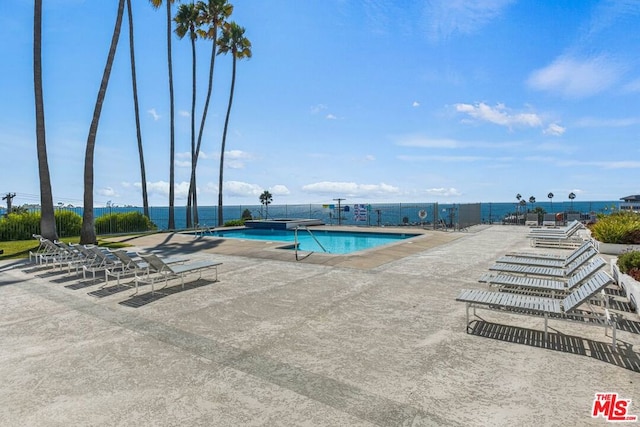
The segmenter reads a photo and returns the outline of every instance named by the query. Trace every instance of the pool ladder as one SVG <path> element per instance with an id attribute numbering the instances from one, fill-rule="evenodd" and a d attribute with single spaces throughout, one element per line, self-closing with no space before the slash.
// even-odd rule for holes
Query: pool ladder
<path id="1" fill-rule="evenodd" d="M 296 259 L 298 261 L 302 260 L 308 257 L 313 253 L 315 253 L 313 251 L 309 253 L 305 256 L 301 258 L 299 258 L 298 253 L 298 242 L 297 238 L 298 234 L 298 230 L 302 228 L 302 229 L 306 230 L 309 234 L 325 253 L 329 253 L 319 241 L 308 228 L 309 227 L 305 227 L 297 226 L 294 230 L 294 247 Z"/>
<path id="2" fill-rule="evenodd" d="M 195 224 L 195 227 L 194 238 L 206 236 L 204 235 L 208 234 L 206 233 L 211 234 L 213 228 L 205 225 L 197 224 Z"/>

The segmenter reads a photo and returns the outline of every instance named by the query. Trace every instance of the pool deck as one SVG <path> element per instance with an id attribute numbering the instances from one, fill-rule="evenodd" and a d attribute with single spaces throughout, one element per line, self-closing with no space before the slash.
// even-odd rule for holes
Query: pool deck
<path id="1" fill-rule="evenodd" d="M 612 392 L 632 401 L 629 415 L 640 415 L 640 317 L 622 310 L 626 329 L 618 332 L 617 350 L 612 352 L 603 328 L 550 320 L 550 342 L 542 342 L 542 319 L 480 310 L 468 334 L 465 327 L 465 305 L 454 300 L 462 288 L 484 288 L 477 280 L 498 257 L 509 251 L 538 251 L 528 245 L 526 227 L 483 226 L 464 232 L 424 231 L 424 236 L 351 256 L 315 254 L 298 263 L 291 252 L 276 249 L 277 243 L 202 238 L 176 233 L 117 238 L 141 249 L 222 261 L 216 283 L 207 275 L 181 289 L 176 285 L 153 297 L 144 286 L 139 296 L 131 296 L 131 289 L 109 287 L 31 266 L 24 261 L 0 262 L 0 328 L 0 425 L 25 426 L 113 425 L 194 426 L 449 426 L 536 426 L 559 425 L 607 426 L 605 419 L 590 417 L 596 392 Z"/>

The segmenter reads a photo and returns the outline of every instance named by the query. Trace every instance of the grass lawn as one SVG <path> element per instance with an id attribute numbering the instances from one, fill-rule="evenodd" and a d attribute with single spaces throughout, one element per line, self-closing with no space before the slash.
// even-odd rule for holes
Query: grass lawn
<path id="1" fill-rule="evenodd" d="M 0 248 L 3 252 L 0 256 L 0 260 L 27 258 L 30 250 L 36 250 L 39 246 L 39 242 L 34 239 L 29 240 L 0 242 Z M 117 242 L 110 242 L 102 241 L 100 237 L 98 237 L 98 242 L 99 246 L 104 247 L 113 248 L 111 249 L 131 246 L 126 244 Z M 62 239 L 65 243 L 72 243 L 76 244 L 79 243 L 80 237 L 70 237 Z"/>

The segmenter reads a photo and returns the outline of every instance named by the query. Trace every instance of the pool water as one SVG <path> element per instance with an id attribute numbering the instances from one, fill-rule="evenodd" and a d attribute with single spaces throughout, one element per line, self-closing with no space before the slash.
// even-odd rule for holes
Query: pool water
<path id="1" fill-rule="evenodd" d="M 333 254 L 347 254 L 380 246 L 417 236 L 419 234 L 401 233 L 350 232 L 345 231 L 323 230 L 311 230 L 311 234 L 305 230 L 297 230 L 298 250 L 318 252 L 325 252 Z M 294 230 L 258 229 L 242 229 L 219 230 L 206 233 L 205 235 L 218 237 L 268 241 L 278 241 L 294 243 Z"/>

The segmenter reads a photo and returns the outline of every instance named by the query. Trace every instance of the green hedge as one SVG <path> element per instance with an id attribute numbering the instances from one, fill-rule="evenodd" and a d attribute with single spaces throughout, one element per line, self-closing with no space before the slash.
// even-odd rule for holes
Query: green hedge
<path id="1" fill-rule="evenodd" d="M 95 222 L 96 234 L 108 234 L 138 232 L 155 230 L 156 226 L 140 212 L 135 211 L 124 213 L 114 213 L 96 218 Z M 41 216 L 40 212 L 32 213 L 27 212 L 23 213 L 13 213 L 0 218 L 0 241 L 30 240 L 34 234 L 41 234 L 40 223 Z M 63 210 L 56 210 L 54 214 L 56 222 L 57 233 L 59 238 L 80 236 L 82 217 L 75 212 Z"/>
<path id="2" fill-rule="evenodd" d="M 134 232 L 139 232 L 155 230 L 158 227 L 140 212 L 136 211 L 131 212 L 121 213 L 114 213 L 101 216 L 95 219 L 95 224 L 96 233 L 100 235 L 105 234 L 118 234 Z"/>
<path id="3" fill-rule="evenodd" d="M 41 215 L 39 212 L 35 213 L 23 212 L 25 213 L 12 213 L 0 218 L 0 241 L 28 240 L 33 238 L 33 234 L 41 234 L 40 223 Z M 68 211 L 56 211 L 54 214 L 56 221 L 57 231 L 60 238 L 64 237 L 79 236 L 82 220 L 78 214 Z"/>
<path id="4" fill-rule="evenodd" d="M 592 236 L 599 241 L 605 243 L 630 244 L 640 244 L 640 215 L 635 213 L 627 212 L 619 212 L 604 216 L 599 216 L 597 221 L 591 228 Z"/>

